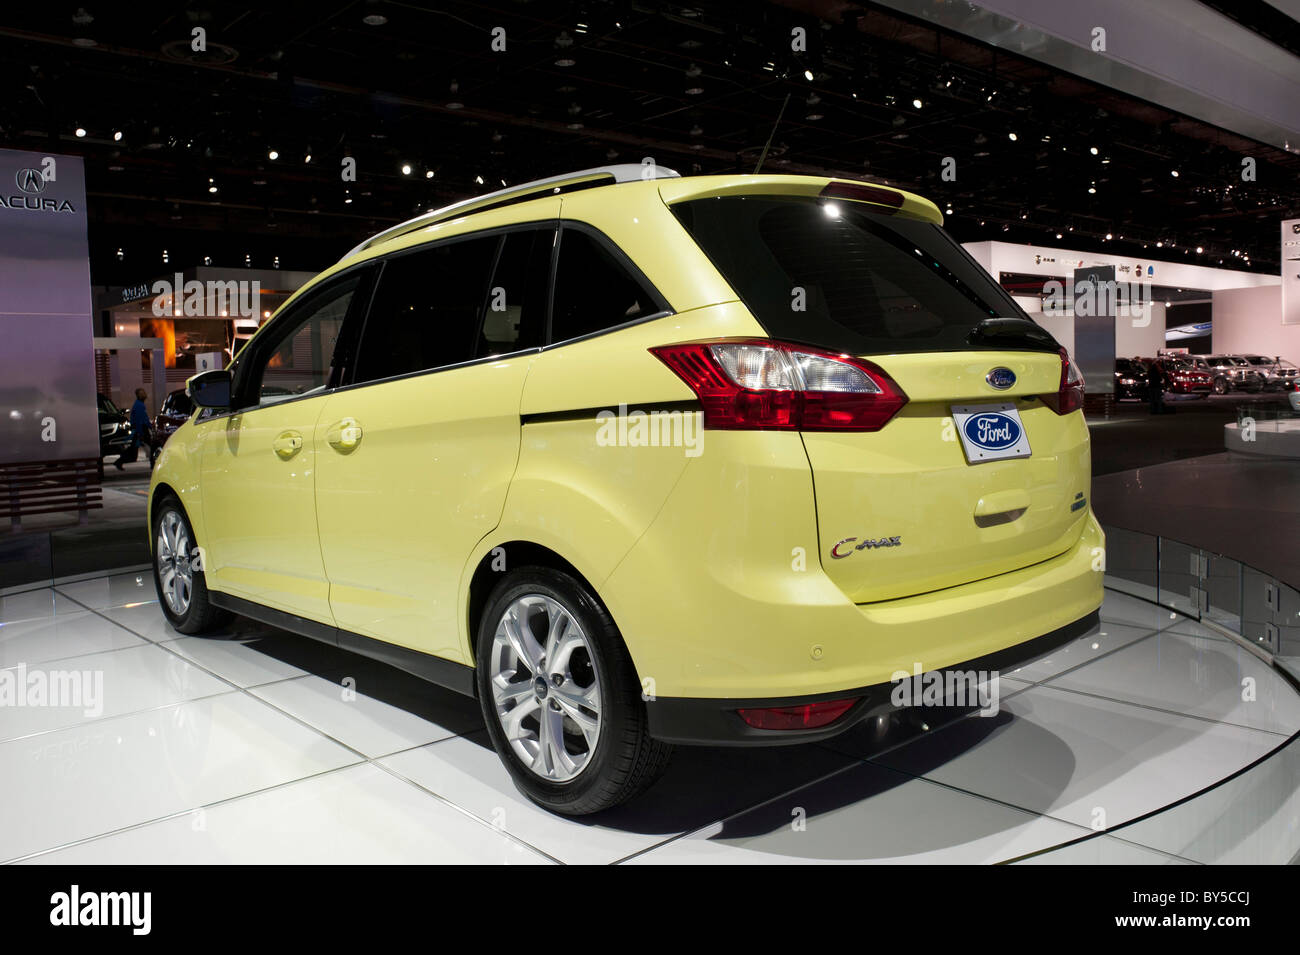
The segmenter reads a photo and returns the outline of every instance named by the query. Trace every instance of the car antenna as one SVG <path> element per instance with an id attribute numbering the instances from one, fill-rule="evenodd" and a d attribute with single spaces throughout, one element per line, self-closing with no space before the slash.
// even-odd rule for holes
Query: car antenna
<path id="1" fill-rule="evenodd" d="M 787 92 L 771 132 L 764 146 L 756 164 L 754 174 L 758 174 L 764 162 L 780 122 L 790 99 L 790 93 Z"/>

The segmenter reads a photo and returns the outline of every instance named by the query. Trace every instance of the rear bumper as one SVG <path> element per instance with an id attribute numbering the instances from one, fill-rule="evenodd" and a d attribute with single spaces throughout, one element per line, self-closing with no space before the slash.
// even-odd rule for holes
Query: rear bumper
<path id="1" fill-rule="evenodd" d="M 897 710 L 891 698 L 897 683 L 887 682 L 853 689 L 805 696 L 755 699 L 660 698 L 647 703 L 650 734 L 658 739 L 677 744 L 727 746 L 764 746 L 806 743 L 838 735 L 862 720 Z M 1031 640 L 955 665 L 938 668 L 937 672 L 998 673 L 1025 665 L 1094 630 L 1099 626 L 1099 610 Z M 851 709 L 828 726 L 806 730 L 764 730 L 751 727 L 736 712 L 743 708 L 794 707 L 827 700 L 857 699 Z"/>

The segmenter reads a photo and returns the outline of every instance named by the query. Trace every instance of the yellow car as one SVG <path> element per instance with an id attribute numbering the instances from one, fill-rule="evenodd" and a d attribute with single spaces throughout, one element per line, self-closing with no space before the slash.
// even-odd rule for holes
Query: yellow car
<path id="1" fill-rule="evenodd" d="M 512 188 L 424 215 L 370 239 L 296 293 L 224 369 L 190 379 L 197 414 L 170 438 L 153 473 L 149 515 L 161 609 L 180 632 L 201 633 L 233 611 L 379 659 L 480 700 L 493 743 L 516 783 L 532 800 L 566 815 L 599 811 L 643 791 L 664 769 L 673 744 L 766 745 L 822 739 L 889 708 L 901 674 L 994 670 L 1037 656 L 1090 629 L 1101 602 L 1103 535 L 1089 508 L 1090 454 L 1081 380 L 1068 357 L 944 231 L 935 205 L 897 189 L 837 179 L 763 175 L 685 176 L 649 165 L 605 167 Z"/>

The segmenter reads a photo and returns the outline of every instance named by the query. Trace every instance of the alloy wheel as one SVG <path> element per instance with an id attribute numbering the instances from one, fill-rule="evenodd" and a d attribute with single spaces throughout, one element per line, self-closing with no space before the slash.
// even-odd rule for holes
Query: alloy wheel
<path id="1" fill-rule="evenodd" d="M 164 598 L 170 610 L 178 616 L 183 616 L 189 608 L 193 593 L 193 569 L 190 558 L 190 541 L 185 524 L 179 513 L 174 510 L 167 510 L 160 519 L 155 550 L 157 570 Z"/>
<path id="2" fill-rule="evenodd" d="M 561 783 L 574 779 L 590 764 L 601 732 L 600 677 L 588 638 L 579 622 L 567 608 L 551 597 L 537 593 L 521 595 L 508 606 L 499 619 L 493 639 L 488 673 L 496 716 L 511 750 L 532 773 L 547 781 Z"/>

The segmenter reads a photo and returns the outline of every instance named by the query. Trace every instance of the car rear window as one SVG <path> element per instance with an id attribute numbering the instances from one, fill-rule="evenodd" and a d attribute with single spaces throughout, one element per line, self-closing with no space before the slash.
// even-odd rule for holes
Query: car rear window
<path id="1" fill-rule="evenodd" d="M 971 333 L 982 320 L 999 317 L 1027 318 L 1005 291 L 940 227 L 926 222 L 874 213 L 853 202 L 829 202 L 807 197 L 745 196 L 694 200 L 673 205 L 673 212 L 770 336 L 855 354 L 965 350 L 1008 345 L 971 341 Z"/>

